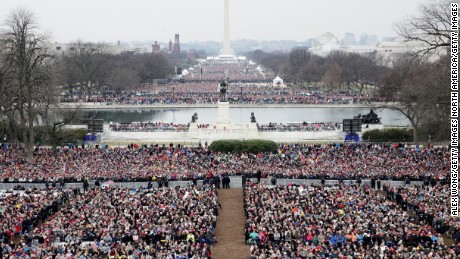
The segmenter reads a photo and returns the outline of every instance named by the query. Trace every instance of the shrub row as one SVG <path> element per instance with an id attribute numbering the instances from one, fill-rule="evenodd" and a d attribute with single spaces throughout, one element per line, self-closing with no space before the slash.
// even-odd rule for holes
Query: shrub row
<path id="1" fill-rule="evenodd" d="M 413 130 L 411 129 L 407 129 L 389 128 L 391 129 L 386 129 L 382 130 L 376 129 L 364 132 L 362 135 L 362 140 L 364 141 L 379 142 L 411 142 L 414 140 L 413 135 Z"/>
<path id="2" fill-rule="evenodd" d="M 88 133 L 86 129 L 71 129 L 65 128 L 57 129 L 52 135 L 52 130 L 44 126 L 34 126 L 34 143 L 42 145 L 52 145 L 54 144 L 59 145 L 67 143 L 73 143 L 82 142 L 86 134 Z M 7 142 L 13 142 L 17 141 L 22 142 L 23 140 L 23 133 L 25 129 L 19 126 L 15 130 L 15 134 L 18 139 L 13 139 L 1 121 L 0 123 L 0 141 L 3 141 L 3 136 L 7 136 Z"/>
<path id="3" fill-rule="evenodd" d="M 211 150 L 217 152 L 243 153 L 251 153 L 255 154 L 261 152 L 271 152 L 275 151 L 277 146 L 275 142 L 267 140 L 219 140 L 213 141 L 209 148 Z"/>

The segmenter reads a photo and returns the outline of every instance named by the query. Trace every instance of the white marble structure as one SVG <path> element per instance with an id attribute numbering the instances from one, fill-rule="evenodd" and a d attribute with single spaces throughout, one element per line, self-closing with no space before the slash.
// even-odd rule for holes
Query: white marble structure
<path id="1" fill-rule="evenodd" d="M 231 56 L 233 55 L 233 51 L 230 47 L 230 43 L 229 18 L 229 0 L 224 0 L 224 32 L 223 47 L 221 52 L 222 56 Z"/>
<path id="2" fill-rule="evenodd" d="M 218 125 L 223 126 L 219 128 L 222 128 L 226 126 L 230 127 L 232 123 L 231 123 L 229 107 L 229 102 L 218 102 L 218 113 L 216 121 L 216 125 Z"/>

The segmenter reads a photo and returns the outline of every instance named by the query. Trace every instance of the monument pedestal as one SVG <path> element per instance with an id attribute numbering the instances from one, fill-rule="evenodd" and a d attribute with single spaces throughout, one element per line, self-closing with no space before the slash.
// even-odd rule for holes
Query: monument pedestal
<path id="1" fill-rule="evenodd" d="M 219 128 L 226 127 L 227 129 L 231 128 L 229 127 L 232 123 L 231 122 L 229 108 L 230 110 L 229 103 L 230 102 L 218 102 L 218 114 L 216 120 L 216 126 L 219 127 L 219 125 L 223 126 Z"/>
<path id="2" fill-rule="evenodd" d="M 196 122 L 191 122 L 189 128 L 188 132 L 194 132 L 192 133 L 199 132 L 199 129 Z"/>

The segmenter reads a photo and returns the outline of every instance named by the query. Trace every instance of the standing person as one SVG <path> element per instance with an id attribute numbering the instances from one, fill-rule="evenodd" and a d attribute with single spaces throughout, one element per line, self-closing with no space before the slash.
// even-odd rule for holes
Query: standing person
<path id="1" fill-rule="evenodd" d="M 377 179 L 377 188 L 379 191 L 381 187 L 381 183 L 380 179 Z"/>
<path id="2" fill-rule="evenodd" d="M 192 181 L 194 186 L 197 186 L 197 177 L 198 176 L 194 175 Z"/>
<path id="3" fill-rule="evenodd" d="M 218 189 L 220 189 L 220 187 L 221 179 L 219 175 L 216 175 L 215 178 L 215 182 Z"/>
<path id="4" fill-rule="evenodd" d="M 89 183 L 87 179 L 85 179 L 83 183 L 83 188 L 85 193 L 88 191 Z"/>
<path id="5" fill-rule="evenodd" d="M 372 177 L 371 182 L 372 189 L 375 189 L 376 185 L 376 181 L 374 177 L 373 179 Z"/>
<path id="6" fill-rule="evenodd" d="M 273 176 L 271 179 L 271 184 L 276 186 L 277 182 L 277 180 L 276 176 Z"/>
<path id="7" fill-rule="evenodd" d="M 223 179 L 224 185 L 224 189 L 230 189 L 230 184 L 229 186 L 230 182 L 230 179 L 228 175 L 225 175 Z"/>
<path id="8" fill-rule="evenodd" d="M 226 175 L 222 175 L 222 183 L 223 189 L 227 189 L 227 184 Z"/>
<path id="9" fill-rule="evenodd" d="M 153 188 L 153 185 L 151 180 L 149 180 L 148 185 L 149 186 L 147 186 L 149 190 Z"/>
<path id="10" fill-rule="evenodd" d="M 257 172 L 256 177 L 257 175 L 257 184 L 259 184 L 260 183 L 261 175 L 262 174 L 260 168 Z"/>

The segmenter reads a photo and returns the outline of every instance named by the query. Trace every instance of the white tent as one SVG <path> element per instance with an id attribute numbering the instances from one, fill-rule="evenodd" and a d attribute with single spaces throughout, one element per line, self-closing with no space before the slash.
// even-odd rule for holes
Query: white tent
<path id="1" fill-rule="evenodd" d="M 188 70 L 186 69 L 185 68 L 182 72 L 182 75 L 185 76 L 190 74 Z"/>
<path id="2" fill-rule="evenodd" d="M 275 85 L 279 84 L 283 84 L 283 79 L 282 79 L 278 76 L 274 79 L 273 80 L 273 84 Z"/>
<path id="3" fill-rule="evenodd" d="M 284 83 L 283 79 L 278 76 L 274 79 L 273 80 L 272 86 L 275 87 L 283 87 L 283 88 L 287 86 Z"/>

